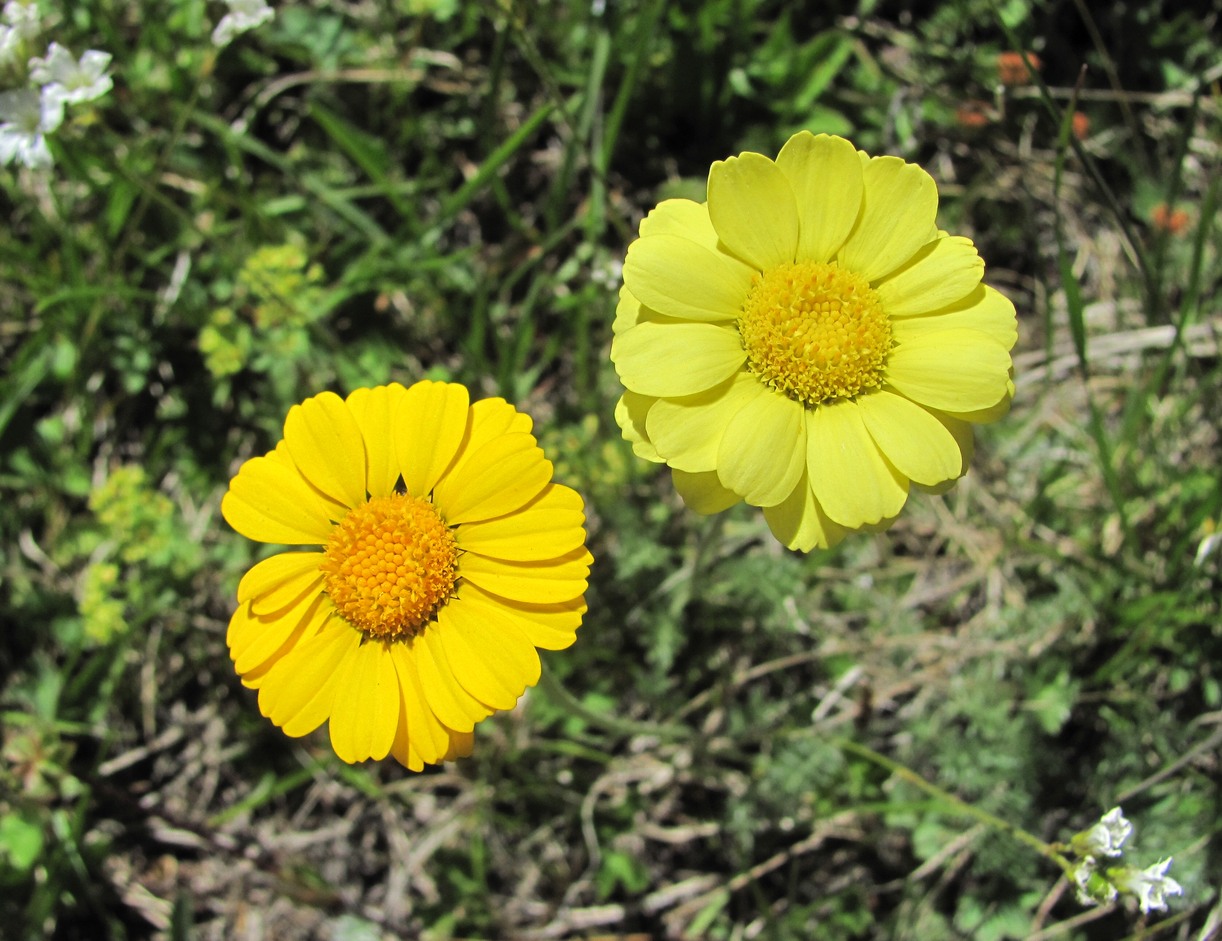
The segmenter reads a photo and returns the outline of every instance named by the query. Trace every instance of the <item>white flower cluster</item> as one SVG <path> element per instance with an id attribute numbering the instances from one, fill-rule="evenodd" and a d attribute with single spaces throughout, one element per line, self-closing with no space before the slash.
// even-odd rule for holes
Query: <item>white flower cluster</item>
<path id="1" fill-rule="evenodd" d="M 107 71 L 112 55 L 89 49 L 78 59 L 66 48 L 55 42 L 51 43 L 45 56 L 27 58 L 29 47 L 39 34 L 41 26 L 36 5 L 15 0 L 8 0 L 0 14 L 0 68 L 6 72 L 25 73 L 29 86 L 0 92 L 0 166 L 15 161 L 34 170 L 49 167 L 53 161 L 45 139 L 61 126 L 65 106 L 94 100 L 109 92 L 113 83 Z"/>
<path id="2" fill-rule="evenodd" d="M 275 13 L 264 0 L 225 0 L 229 10 L 218 23 L 212 34 L 212 43 L 220 48 L 226 45 L 236 36 L 259 26 L 273 17 Z"/>
<path id="3" fill-rule="evenodd" d="M 1136 898 L 1143 913 L 1167 908 L 1166 897 L 1181 895 L 1183 890 L 1178 882 L 1166 875 L 1173 859 L 1169 857 L 1143 870 L 1131 865 L 1103 865 L 1103 860 L 1122 856 L 1124 844 L 1133 831 L 1133 824 L 1125 818 L 1121 809 L 1117 806 L 1104 815 L 1097 823 L 1070 839 L 1069 848 L 1078 858 L 1070 872 L 1070 878 L 1076 888 L 1079 902 L 1084 905 L 1107 903 L 1122 895 Z"/>

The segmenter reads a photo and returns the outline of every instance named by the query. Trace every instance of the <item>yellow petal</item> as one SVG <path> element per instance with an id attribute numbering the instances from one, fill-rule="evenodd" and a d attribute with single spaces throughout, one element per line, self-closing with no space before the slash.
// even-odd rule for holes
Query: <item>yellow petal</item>
<path id="1" fill-rule="evenodd" d="M 974 434 L 972 424 L 932 409 L 931 414 L 940 421 L 955 440 L 960 452 L 960 465 L 956 473 L 949 479 L 934 485 L 918 485 L 922 491 L 940 495 L 950 490 L 961 476 L 967 473 L 974 453 Z"/>
<path id="2" fill-rule="evenodd" d="M 440 762 L 450 747 L 450 732 L 428 705 L 418 673 L 412 650 L 406 644 L 391 644 L 390 649 L 400 688 L 404 711 L 402 728 L 398 730 L 392 752 L 403 764 L 411 767 L 411 762 L 406 757 L 406 746 L 410 740 L 411 749 L 422 763 L 436 764 Z M 400 742 L 400 737 L 405 737 L 405 741 Z"/>
<path id="3" fill-rule="evenodd" d="M 970 240 L 962 237 L 946 237 L 922 246 L 908 263 L 889 275 L 875 288 L 889 317 L 900 318 L 935 311 L 965 299 L 979 286 L 984 270 L 984 263 Z"/>
<path id="4" fill-rule="evenodd" d="M 467 457 L 461 465 L 437 484 L 433 500 L 444 518 L 450 526 L 495 518 L 518 510 L 539 494 L 552 476 L 552 466 L 536 443 L 533 435 L 515 433 L 500 436 Z"/>
<path id="5" fill-rule="evenodd" d="M 338 669 L 361 641 L 361 634 L 337 617 L 333 617 L 315 634 L 302 640 L 289 655 L 279 660 L 263 679 L 259 692 L 259 704 L 261 712 L 291 737 L 300 737 L 318 728 L 330 715 L 334 699 Z"/>
<path id="6" fill-rule="evenodd" d="M 857 404 L 849 399 L 820 406 L 808 413 L 808 469 L 812 491 L 828 517 L 851 530 L 897 515 L 907 498 L 908 482 L 889 465 L 869 435 Z"/>
<path id="7" fill-rule="evenodd" d="M 360 429 L 344 401 L 332 392 L 323 392 L 290 409 L 284 425 L 284 442 L 290 456 L 302 475 L 317 489 L 342 505 L 351 508 L 366 502 L 365 446 Z"/>
<path id="8" fill-rule="evenodd" d="M 861 210 L 864 187 L 862 165 L 852 144 L 842 138 L 822 134 L 817 136 L 803 130 L 789 139 L 777 157 L 777 164 L 785 174 L 795 195 L 800 221 L 797 260 L 827 263 L 842 246 L 856 223 Z"/>
<path id="9" fill-rule="evenodd" d="M 455 732 L 451 737 L 450 748 L 444 757 L 444 761 L 455 761 L 460 758 L 469 757 L 473 750 L 473 732 L 459 733 Z"/>
<path id="10" fill-rule="evenodd" d="M 321 500 L 296 469 L 280 460 L 266 456 L 247 460 L 232 480 L 221 504 L 223 518 L 240 534 L 256 541 L 292 545 L 320 545 L 326 543 L 332 529 L 331 519 Z"/>
<path id="11" fill-rule="evenodd" d="M 379 642 L 367 642 L 356 647 L 340 672 L 329 722 L 330 743 L 340 759 L 348 763 L 384 758 L 389 752 L 397 729 L 401 707 L 401 693 L 397 675 L 386 644 Z"/>
<path id="12" fill-rule="evenodd" d="M 625 286 L 620 286 L 619 297 L 612 326 L 613 336 L 621 333 L 640 322 L 642 309 L 640 302 Z"/>
<path id="13" fill-rule="evenodd" d="M 848 530 L 833 521 L 823 512 L 810 487 L 808 475 L 804 473 L 798 484 L 786 499 L 778 504 L 764 508 L 763 513 L 771 531 L 782 544 L 793 550 L 807 552 L 817 548 L 830 548 L 842 541 Z"/>
<path id="14" fill-rule="evenodd" d="M 708 180 L 708 210 L 713 226 L 725 247 L 759 271 L 794 261 L 798 245 L 799 229 L 798 206 L 786 175 L 773 161 L 758 153 L 747 152 L 712 165 Z"/>
<path id="15" fill-rule="evenodd" d="M 511 709 L 528 686 L 538 683 L 540 664 L 536 650 L 517 626 L 510 620 L 501 616 L 495 607 L 466 604 L 462 598 L 453 601 L 439 612 L 437 633 L 441 639 L 458 682 L 475 698 L 499 709 Z"/>
<path id="16" fill-rule="evenodd" d="M 913 337 L 891 351 L 887 365 L 887 383 L 896 391 L 919 404 L 951 412 L 964 412 L 996 406 L 1008 393 L 1011 360 L 1008 351 L 990 336 L 974 330 L 948 329 Z"/>
<path id="17" fill-rule="evenodd" d="M 516 561 L 533 561 L 558 557 L 583 545 L 585 540 L 583 503 L 580 496 L 570 488 L 549 483 L 538 496 L 520 510 L 492 520 L 463 524 L 456 532 L 458 546 L 463 550 L 494 558 Z"/>
<path id="18" fill-rule="evenodd" d="M 398 461 L 394 442 L 397 436 L 394 420 L 397 403 L 406 391 L 397 383 L 393 385 L 356 389 L 345 399 L 361 432 L 365 445 L 367 464 L 366 488 L 372 497 L 387 496 L 393 491 L 399 477 Z"/>
<path id="19" fill-rule="evenodd" d="M 470 731 L 474 726 L 495 711 L 492 707 L 477 700 L 464 690 L 455 677 L 444 648 L 438 636 L 435 624 L 429 624 L 423 633 L 413 640 L 411 647 L 426 703 L 440 721 L 454 731 Z"/>
<path id="20" fill-rule="evenodd" d="M 646 419 L 653 405 L 661 400 L 631 392 L 625 392 L 616 404 L 614 415 L 624 440 L 631 443 L 634 454 L 643 459 L 658 463 L 663 462 L 663 458 L 658 454 L 656 448 L 649 439 L 646 432 Z"/>
<path id="21" fill-rule="evenodd" d="M 931 313 L 892 320 L 892 338 L 899 346 L 917 336 L 946 329 L 972 329 L 988 335 L 1009 351 L 1017 341 L 1017 321 L 1013 303 L 998 291 L 987 285 L 978 285 L 971 293 L 961 300 Z"/>
<path id="22" fill-rule="evenodd" d="M 537 604 L 515 601 L 488 593 L 473 584 L 468 583 L 461 588 L 461 596 L 464 602 L 476 605 L 495 606 L 502 615 L 510 619 L 520 628 L 532 645 L 539 648 L 551 650 L 565 649 L 576 640 L 576 632 L 588 608 L 583 598 L 554 604 Z"/>
<path id="23" fill-rule="evenodd" d="M 690 473 L 674 469 L 672 476 L 674 486 L 687 507 L 700 514 L 709 515 L 720 512 L 741 502 L 742 498 L 733 491 L 724 487 L 718 478 L 716 471 L 697 473 Z"/>
<path id="24" fill-rule="evenodd" d="M 459 568 L 461 577 L 490 593 L 521 601 L 536 603 L 560 603 L 578 598 L 585 593 L 591 557 L 583 548 L 558 558 L 542 562 L 515 563 L 471 554 L 462 557 Z"/>
<path id="25" fill-rule="evenodd" d="M 516 434 L 530 434 L 532 427 L 532 420 L 528 414 L 520 412 L 502 398 L 495 397 L 478 401 L 470 406 L 464 433 L 457 455 L 447 472 L 447 476 L 461 473 L 464 466 L 471 457 L 480 453 L 486 444 L 505 435 Z"/>
<path id="26" fill-rule="evenodd" d="M 936 186 L 932 178 L 924 170 L 897 157 L 878 157 L 868 161 L 863 167 L 864 192 L 862 212 L 856 227 L 839 252 L 838 259 L 840 265 L 873 282 L 906 263 L 921 246 L 930 240 L 938 201 Z"/>
<path id="27" fill-rule="evenodd" d="M 866 427 L 881 452 L 899 472 L 915 482 L 930 486 L 960 476 L 963 455 L 954 437 L 944 424 L 926 410 L 903 396 L 881 390 L 861 397 L 856 401 Z"/>
<path id="28" fill-rule="evenodd" d="M 409 494 L 419 497 L 427 496 L 453 460 L 466 433 L 468 422 L 469 396 L 467 389 L 461 384 L 429 381 L 425 380 L 411 386 L 397 404 L 394 422 L 397 461 Z"/>
<path id="29" fill-rule="evenodd" d="M 259 613 L 267 614 L 280 610 L 309 592 L 317 589 L 323 578 L 318 566 L 324 555 L 318 552 L 294 552 L 290 553 L 279 553 L 259 562 L 244 575 L 238 586 L 237 599 L 240 605 L 251 600 Z"/>
<path id="30" fill-rule="evenodd" d="M 703 246 L 711 251 L 716 251 L 718 244 L 718 237 L 709 216 L 707 204 L 681 198 L 663 200 L 642 220 L 639 235 L 643 237 L 665 234 L 680 236 Z"/>
<path id="31" fill-rule="evenodd" d="M 718 449 L 728 423 L 749 401 L 765 391 L 753 374 L 741 369 L 734 376 L 712 388 L 694 395 L 670 399 L 646 399 L 654 404 L 648 410 L 645 427 L 657 453 L 673 468 L 695 473 L 716 469 Z"/>
<path id="32" fill-rule="evenodd" d="M 747 503 L 758 506 L 770 506 L 783 501 L 796 487 L 806 464 L 806 413 L 801 405 L 785 396 L 760 387 L 761 391 L 733 416 L 726 427 L 718 453 L 717 474 L 723 485 L 741 495 Z"/>
<path id="33" fill-rule="evenodd" d="M 621 381 L 631 391 L 648 396 L 667 397 L 691 395 L 702 392 L 731 377 L 745 363 L 746 355 L 736 328 L 709 324 L 661 324 L 645 322 L 616 337 L 612 344 L 611 357 Z"/>
<path id="34" fill-rule="evenodd" d="M 623 270 L 624 284 L 634 297 L 643 305 L 667 316 L 700 322 L 723 322 L 732 320 L 738 316 L 755 274 L 751 268 L 734 258 L 711 250 L 686 238 L 667 234 L 638 239 L 629 246 Z"/>
<path id="35" fill-rule="evenodd" d="M 226 637 L 237 675 L 243 676 L 260 668 L 270 661 L 279 659 L 289 654 L 299 642 L 314 635 L 334 612 L 329 600 L 319 592 L 313 592 L 298 599 L 296 603 L 271 615 L 258 615 L 248 605 L 239 606 L 231 621 Z"/>

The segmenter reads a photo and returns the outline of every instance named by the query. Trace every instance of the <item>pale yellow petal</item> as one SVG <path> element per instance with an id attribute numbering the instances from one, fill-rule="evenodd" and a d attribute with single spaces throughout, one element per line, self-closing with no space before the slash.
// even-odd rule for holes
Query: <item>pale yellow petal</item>
<path id="1" fill-rule="evenodd" d="M 948 329 L 912 337 L 892 350 L 887 363 L 887 382 L 894 390 L 920 404 L 950 412 L 965 412 L 993 407 L 1007 396 L 1010 380 L 1011 358 L 1006 348 L 991 337 L 978 331 L 965 329 Z"/>
<path id="2" fill-rule="evenodd" d="M 634 392 L 625 392 L 615 406 L 615 419 L 621 430 L 622 437 L 631 444 L 634 454 L 643 459 L 660 464 L 664 459 L 660 456 L 646 433 L 647 417 L 652 407 L 661 400 L 653 397 L 644 396 Z"/>
<path id="3" fill-rule="evenodd" d="M 612 326 L 612 335 L 617 335 L 634 326 L 640 321 L 642 308 L 639 300 L 624 286 L 620 286 L 619 297 Z"/>
<path id="4" fill-rule="evenodd" d="M 713 226 L 725 247 L 758 271 L 793 262 L 798 248 L 799 224 L 798 206 L 788 180 L 776 163 L 761 154 L 747 152 L 713 164 L 708 177 L 708 210 Z"/>
<path id="5" fill-rule="evenodd" d="M 351 508 L 366 502 L 365 443 L 355 418 L 343 400 L 333 392 L 323 392 L 290 409 L 284 425 L 284 444 L 299 472 L 319 491 L 346 507 Z"/>
<path id="6" fill-rule="evenodd" d="M 409 494 L 419 497 L 427 496 L 454 459 L 468 428 L 469 393 L 464 386 L 454 383 L 420 381 L 410 387 L 397 403 L 394 421 L 397 462 Z"/>
<path id="7" fill-rule="evenodd" d="M 580 496 L 573 489 L 549 482 L 540 494 L 519 510 L 494 519 L 463 524 L 455 531 L 459 549 L 490 557 L 514 561 L 533 561 L 555 558 L 576 549 L 584 543 L 584 506 Z"/>
<path id="8" fill-rule="evenodd" d="M 808 476 L 805 472 L 798 484 L 786 499 L 778 504 L 764 508 L 763 512 L 770 529 L 776 538 L 789 549 L 805 552 L 818 548 L 831 548 L 838 544 L 849 531 L 832 520 L 823 512 L 811 489 Z"/>
<path id="9" fill-rule="evenodd" d="M 461 465 L 438 483 L 435 489 L 434 501 L 444 519 L 450 526 L 491 519 L 520 509 L 537 496 L 551 479 L 553 469 L 531 434 L 511 433 L 494 439 L 466 458 Z"/>
<path id="10" fill-rule="evenodd" d="M 886 461 L 867 430 L 859 406 L 850 399 L 819 406 L 808 413 L 808 470 L 812 491 L 828 517 L 849 529 L 856 529 L 897 515 L 907 499 L 908 481 Z"/>
<path id="11" fill-rule="evenodd" d="M 777 164 L 785 174 L 795 195 L 800 221 L 797 260 L 826 263 L 837 253 L 854 227 L 861 211 L 864 187 L 862 165 L 852 144 L 840 137 L 802 131 L 790 138 L 777 157 Z"/>
<path id="12" fill-rule="evenodd" d="M 802 475 L 806 462 L 806 414 L 803 406 L 783 395 L 761 387 L 761 394 L 756 395 L 728 421 L 718 452 L 717 473 L 723 485 L 741 495 L 747 503 L 757 506 L 769 506 L 779 503 L 792 493 Z"/>
<path id="13" fill-rule="evenodd" d="M 936 410 L 929 410 L 931 414 L 940 421 L 955 440 L 960 452 L 960 465 L 953 477 L 938 484 L 930 486 L 917 484 L 923 491 L 934 494 L 941 494 L 949 491 L 962 476 L 967 473 L 974 453 L 974 433 L 972 424 Z"/>
<path id="14" fill-rule="evenodd" d="M 222 517 L 240 534 L 255 541 L 292 545 L 322 545 L 329 539 L 333 526 L 329 512 L 311 487 L 295 468 L 281 460 L 268 456 L 247 460 L 232 480 L 221 504 Z"/>
<path id="15" fill-rule="evenodd" d="M 366 462 L 366 488 L 372 497 L 387 496 L 393 491 L 399 477 L 398 459 L 394 442 L 398 434 L 394 421 L 397 403 L 406 391 L 400 384 L 354 390 L 345 400 L 356 421 L 365 444 Z"/>
<path id="16" fill-rule="evenodd" d="M 1017 341 L 1017 321 L 1013 303 L 1001 293 L 987 285 L 978 285 L 972 292 L 960 301 L 928 314 L 892 320 L 892 339 L 900 345 L 920 335 L 947 329 L 972 329 L 988 335 L 1009 351 Z"/>
<path id="17" fill-rule="evenodd" d="M 720 512 L 741 502 L 741 497 L 721 484 L 716 471 L 690 473 L 674 469 L 672 476 L 674 486 L 687 507 L 695 512 L 705 515 L 709 515 Z"/>
<path id="18" fill-rule="evenodd" d="M 502 614 L 496 606 L 472 604 L 459 597 L 441 610 L 438 618 L 439 632 L 458 681 L 477 699 L 502 709 L 511 708 L 527 687 L 537 684 L 540 673 L 540 662 L 535 648 L 516 624 Z"/>
<path id="19" fill-rule="evenodd" d="M 970 240 L 962 237 L 946 237 L 922 246 L 910 261 L 877 284 L 875 288 L 888 316 L 898 318 L 933 312 L 965 299 L 979 286 L 984 270 L 984 263 Z"/>
<path id="20" fill-rule="evenodd" d="M 897 157 L 871 158 L 863 167 L 864 192 L 862 212 L 857 225 L 838 254 L 839 264 L 873 282 L 908 262 L 921 246 L 930 240 L 938 201 L 936 186 L 932 178 L 924 170 Z"/>
<path id="21" fill-rule="evenodd" d="M 747 357 L 736 328 L 709 324 L 660 324 L 645 322 L 616 337 L 612 344 L 611 357 L 622 383 L 629 390 L 646 396 L 667 397 L 690 395 L 702 392 L 727 379 L 740 369 Z"/>
<path id="22" fill-rule="evenodd" d="M 583 595 L 586 589 L 591 555 L 583 548 L 558 558 L 541 562 L 527 562 L 519 563 L 487 558 L 473 554 L 464 555 L 460 561 L 460 576 L 490 593 L 521 601 L 537 603 L 559 603 L 573 600 Z"/>
<path id="23" fill-rule="evenodd" d="M 962 464 L 962 453 L 954 437 L 942 422 L 925 409 L 905 397 L 882 390 L 858 398 L 857 403 L 866 427 L 881 452 L 899 472 L 915 482 L 931 486 L 959 476 Z"/>
<path id="24" fill-rule="evenodd" d="M 357 646 L 343 665 L 338 678 L 329 723 L 330 742 L 338 757 L 348 763 L 384 758 L 389 753 L 399 721 L 402 697 L 396 671 L 386 644 L 379 642 L 367 642 Z"/>
<path id="25" fill-rule="evenodd" d="M 718 248 L 718 237 L 709 216 L 707 204 L 683 198 L 674 198 L 662 201 L 641 221 L 639 235 L 643 237 L 665 234 L 680 236 L 697 243 L 712 251 Z"/>
<path id="26" fill-rule="evenodd" d="M 641 304 L 667 316 L 702 322 L 726 322 L 738 316 L 755 274 L 749 266 L 726 254 L 716 252 L 686 238 L 663 234 L 638 239 L 629 246 L 623 270 L 624 285 Z"/>
<path id="27" fill-rule="evenodd" d="M 425 700 L 440 722 L 456 731 L 470 731 L 474 726 L 495 711 L 491 706 L 475 699 L 458 683 L 438 634 L 436 624 L 430 624 L 412 643 L 412 651 Z"/>
<path id="28" fill-rule="evenodd" d="M 752 399 L 768 392 L 747 370 L 741 370 L 729 379 L 701 393 L 672 399 L 647 400 L 653 403 L 647 414 L 645 426 L 656 453 L 673 468 L 694 473 L 713 470 L 717 467 L 718 449 L 729 421 Z"/>
<path id="29" fill-rule="evenodd" d="M 322 553 L 316 552 L 279 553 L 259 562 L 244 575 L 238 586 L 237 597 L 239 605 L 252 600 L 254 610 L 266 614 L 280 610 L 309 592 L 317 590 L 323 578 L 319 565 L 323 558 Z"/>
<path id="30" fill-rule="evenodd" d="M 501 398 L 493 397 L 475 402 L 469 408 L 466 426 L 457 456 L 445 474 L 450 475 L 461 473 L 464 466 L 473 456 L 478 455 L 489 442 L 509 434 L 531 434 L 533 423 L 529 415 L 518 410 Z"/>
<path id="31" fill-rule="evenodd" d="M 342 664 L 361 642 L 361 634 L 336 616 L 325 623 L 319 632 L 301 641 L 289 655 L 279 660 L 263 679 L 259 692 L 259 705 L 262 713 L 291 737 L 300 737 L 316 729 L 330 716 L 335 694 L 337 673 Z"/>

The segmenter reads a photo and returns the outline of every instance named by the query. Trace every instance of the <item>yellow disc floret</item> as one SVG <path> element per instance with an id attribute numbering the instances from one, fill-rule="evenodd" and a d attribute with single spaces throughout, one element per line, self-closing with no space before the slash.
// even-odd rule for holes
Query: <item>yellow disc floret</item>
<path id="1" fill-rule="evenodd" d="M 833 264 L 800 262 L 776 266 L 758 275 L 745 300 L 738 325 L 750 369 L 766 384 L 808 407 L 833 399 L 846 398 L 881 387 L 892 342 L 890 323 L 876 293 L 862 276 Z"/>
<path id="2" fill-rule="evenodd" d="M 453 534 L 430 501 L 397 492 L 354 508 L 337 524 L 324 549 L 324 559 L 320 566 L 325 576 L 325 589 L 339 613 L 351 624 L 369 636 L 386 640 L 417 635 L 452 594 L 457 576 L 458 548 Z"/>

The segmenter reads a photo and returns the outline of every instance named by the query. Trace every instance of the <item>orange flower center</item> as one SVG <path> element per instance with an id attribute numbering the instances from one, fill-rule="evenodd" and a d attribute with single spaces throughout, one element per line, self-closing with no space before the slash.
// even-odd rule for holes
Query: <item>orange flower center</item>
<path id="1" fill-rule="evenodd" d="M 881 386 L 892 341 L 890 322 L 876 293 L 862 276 L 833 264 L 800 262 L 776 266 L 758 275 L 744 302 L 738 325 L 750 369 L 761 381 L 809 408 L 831 399 L 848 398 Z"/>
<path id="2" fill-rule="evenodd" d="M 352 625 L 373 638 L 388 639 L 416 636 L 451 596 L 458 576 L 456 539 L 431 502 L 410 495 L 397 493 L 376 498 L 351 510 L 335 527 L 324 549 L 324 559 L 320 567 L 325 577 L 325 589 L 339 613 Z"/>

